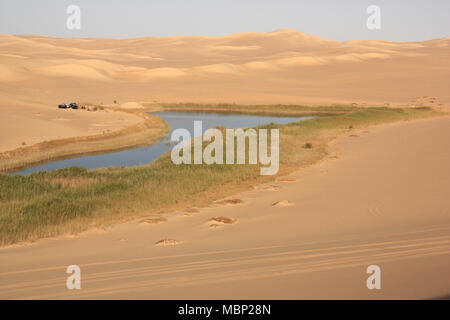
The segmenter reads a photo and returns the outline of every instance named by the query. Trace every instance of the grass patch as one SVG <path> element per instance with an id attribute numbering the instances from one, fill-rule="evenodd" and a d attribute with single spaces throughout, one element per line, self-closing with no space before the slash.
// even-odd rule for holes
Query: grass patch
<path id="1" fill-rule="evenodd" d="M 157 105 L 165 111 L 201 111 L 206 112 L 229 113 L 254 114 L 265 115 L 278 115 L 293 116 L 316 115 L 329 115 L 344 114 L 358 110 L 357 107 L 344 105 L 340 106 L 322 106 L 314 107 L 299 105 L 249 105 L 227 104 L 226 103 L 220 104 L 207 104 L 185 103 L 166 103 Z M 155 107 L 155 104 L 145 103 L 142 106 L 149 108 Z"/>
<path id="2" fill-rule="evenodd" d="M 110 168 L 94 170 L 88 170 L 75 167 L 48 172 L 39 172 L 24 176 L 10 176 L 0 173 L 0 244 L 4 245 L 67 233 L 75 233 L 92 228 L 177 209 L 205 206 L 218 199 L 249 188 L 253 185 L 274 180 L 277 176 L 261 176 L 259 165 L 173 165 L 168 152 L 149 165 L 127 168 Z M 311 164 L 326 156 L 328 143 L 340 134 L 348 131 L 350 126 L 361 128 L 376 124 L 435 116 L 440 113 L 429 108 L 400 109 L 386 108 L 372 108 L 360 109 L 352 107 L 345 113 L 311 119 L 284 125 L 270 124 L 259 128 L 280 128 L 280 169 L 278 175 L 284 175 L 304 166 Z M 303 146 L 309 143 L 315 147 L 307 151 Z M 324 110 L 320 108 L 309 108 L 309 112 Z"/>

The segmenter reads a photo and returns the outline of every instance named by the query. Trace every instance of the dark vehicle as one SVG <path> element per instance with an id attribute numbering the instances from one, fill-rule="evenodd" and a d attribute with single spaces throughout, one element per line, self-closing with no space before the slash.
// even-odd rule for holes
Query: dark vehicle
<path id="1" fill-rule="evenodd" d="M 63 109 L 70 109 L 68 108 L 75 109 L 79 109 L 79 107 L 77 103 L 73 102 L 69 104 L 64 104 L 58 105 L 58 108 Z"/>

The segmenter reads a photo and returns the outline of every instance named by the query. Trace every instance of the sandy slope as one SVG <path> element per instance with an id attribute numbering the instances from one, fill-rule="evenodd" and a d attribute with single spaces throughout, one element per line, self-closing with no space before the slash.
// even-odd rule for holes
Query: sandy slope
<path id="1" fill-rule="evenodd" d="M 218 205 L 195 212 L 166 214 L 167 222 L 156 224 L 132 222 L 101 232 L 90 232 L 75 238 L 63 238 L 43 240 L 31 246 L 16 246 L 0 250 L 0 298 L 207 298 L 429 298 L 447 296 L 450 292 L 450 200 L 447 193 L 450 188 L 450 117 L 382 126 L 359 132 L 357 136 L 343 136 L 333 145 L 331 156 L 320 164 L 294 174 L 295 181 L 274 183 L 234 196 L 244 202 L 236 205 Z M 65 290 L 66 266 L 78 264 L 82 271 L 82 289 L 76 292 Z M 372 292 L 366 288 L 366 267 L 372 264 L 380 265 L 382 272 L 382 290 Z M 230 225 L 208 220 L 214 217 L 226 217 L 237 220 Z M 155 246 L 156 241 L 170 239 L 181 242 L 174 246 Z"/>
<path id="2" fill-rule="evenodd" d="M 36 112 L 47 110 L 57 117 L 55 105 L 63 102 L 78 101 L 110 104 L 115 100 L 122 104 L 130 101 L 187 102 L 209 102 L 326 104 L 341 103 L 415 105 L 450 105 L 448 82 L 450 70 L 450 39 L 438 39 L 424 42 L 406 43 L 379 41 L 332 41 L 304 34 L 295 30 L 284 29 L 268 33 L 247 32 L 221 37 L 151 37 L 121 40 L 105 39 L 66 39 L 37 36 L 0 35 L 0 131 L 0 150 L 18 146 L 23 141 L 28 142 L 55 136 L 71 136 L 86 130 L 83 117 L 68 130 L 61 130 L 58 122 L 48 121 L 44 124 L 35 117 Z M 20 111 L 24 116 L 17 118 L 12 117 Z"/>
<path id="3" fill-rule="evenodd" d="M 32 145 L 39 142 L 71 137 L 86 136 L 101 134 L 105 132 L 115 131 L 142 121 L 141 118 L 132 114 L 121 112 L 115 112 L 108 110 L 92 112 L 88 112 L 84 110 L 70 110 L 58 109 L 53 105 L 22 104 L 14 102 L 0 105 L 0 152 L 5 151 L 12 150 L 20 147 Z"/>

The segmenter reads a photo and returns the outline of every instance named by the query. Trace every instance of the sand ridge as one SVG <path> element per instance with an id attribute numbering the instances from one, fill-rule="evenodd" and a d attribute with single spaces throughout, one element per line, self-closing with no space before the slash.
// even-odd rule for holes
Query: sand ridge
<path id="1" fill-rule="evenodd" d="M 55 138 L 85 135 L 87 131 L 99 133 L 89 122 L 103 123 L 116 130 L 122 126 L 113 122 L 123 117 L 128 124 L 138 121 L 130 115 L 96 114 L 87 118 L 80 113 L 73 114 L 77 121 L 69 121 L 67 126 L 52 120 L 60 116 L 56 105 L 73 101 L 107 105 L 116 103 L 127 108 L 141 108 L 140 102 L 178 102 L 268 104 L 356 104 L 360 106 L 381 105 L 417 106 L 428 105 L 446 109 L 450 104 L 450 94 L 447 86 L 450 55 L 448 38 L 419 42 L 357 41 L 342 42 L 323 39 L 291 29 L 282 29 L 271 32 L 246 32 L 220 37 L 146 37 L 130 39 L 69 39 L 30 35 L 0 35 L 0 136 L 7 137 L 0 140 L 0 151 L 10 150 L 21 146 L 24 141 L 27 145 Z"/>

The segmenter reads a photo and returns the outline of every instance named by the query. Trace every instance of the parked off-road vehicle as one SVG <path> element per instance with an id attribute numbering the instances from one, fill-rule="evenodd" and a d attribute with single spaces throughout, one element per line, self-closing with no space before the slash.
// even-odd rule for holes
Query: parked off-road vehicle
<path id="1" fill-rule="evenodd" d="M 64 104 L 58 105 L 58 108 L 63 109 L 69 109 L 67 108 L 75 109 L 79 109 L 79 107 L 77 103 L 75 102 L 73 102 L 69 104 Z"/>

